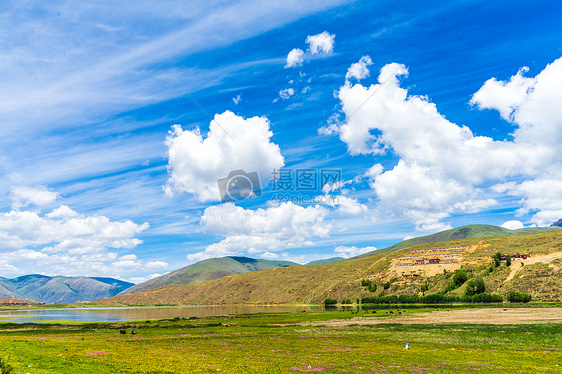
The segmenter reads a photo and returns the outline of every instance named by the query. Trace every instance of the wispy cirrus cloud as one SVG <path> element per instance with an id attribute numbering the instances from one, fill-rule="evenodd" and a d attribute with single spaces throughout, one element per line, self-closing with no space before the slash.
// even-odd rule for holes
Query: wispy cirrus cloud
<path id="1" fill-rule="evenodd" d="M 70 116 L 109 114 L 183 95 L 172 85 L 163 83 L 169 79 L 160 71 L 160 67 L 169 68 L 170 61 L 198 52 L 222 47 L 281 25 L 304 15 L 340 4 L 341 1 L 312 1 L 296 6 L 296 2 L 270 2 L 255 7 L 253 1 L 240 1 L 224 6 L 212 1 L 195 3 L 189 7 L 176 3 L 166 3 L 155 5 L 151 2 L 119 3 L 99 2 L 92 6 L 66 2 L 46 5 L 41 2 L 33 5 L 13 3 L 5 7 L 0 15 L 0 28 L 5 41 L 0 61 L 0 113 L 8 125 L 1 132 L 5 134 L 40 118 L 43 125 L 60 126 L 65 124 L 55 122 Z M 147 24 L 158 26 L 146 28 Z M 39 12 L 43 16 L 35 17 Z"/>

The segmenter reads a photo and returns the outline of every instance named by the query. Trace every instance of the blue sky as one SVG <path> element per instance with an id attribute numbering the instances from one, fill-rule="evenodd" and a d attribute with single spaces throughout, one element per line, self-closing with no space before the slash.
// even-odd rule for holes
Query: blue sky
<path id="1" fill-rule="evenodd" d="M 511 227 L 548 225 L 562 217 L 562 172 L 557 146 L 562 140 L 562 110 L 558 102 L 562 94 L 562 30 L 558 20 L 562 7 L 555 1 L 512 2 L 502 1 L 401 2 L 382 1 L 238 2 L 97 2 L 93 4 L 60 1 L 46 2 L 3 2 L 0 8 L 0 276 L 9 277 L 30 273 L 107 276 L 138 282 L 212 256 L 237 255 L 305 262 L 336 256 L 347 257 L 394 244 L 402 240 L 476 222 Z M 296 173 L 300 169 L 341 171 L 341 183 L 305 191 L 283 191 L 292 201 L 273 201 L 278 195 L 270 181 L 273 169 Z M 217 181 L 237 169 L 259 173 L 263 195 L 221 205 Z"/>

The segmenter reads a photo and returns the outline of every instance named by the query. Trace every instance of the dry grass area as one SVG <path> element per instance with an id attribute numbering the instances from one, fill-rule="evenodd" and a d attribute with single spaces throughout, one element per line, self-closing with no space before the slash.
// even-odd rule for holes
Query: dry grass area
<path id="1" fill-rule="evenodd" d="M 390 268 L 390 271 L 398 275 L 403 275 L 418 274 L 424 277 L 429 277 L 434 276 L 439 274 L 443 274 L 443 270 L 447 270 L 449 272 L 453 272 L 461 268 L 464 262 L 457 262 L 459 263 L 441 264 L 428 264 L 416 266 L 402 267 L 394 267 Z"/>
<path id="2" fill-rule="evenodd" d="M 502 325 L 535 324 L 562 324 L 562 308 L 483 308 L 479 309 L 459 309 L 441 310 L 429 312 L 398 314 L 396 312 L 388 315 L 388 318 L 380 318 L 380 313 L 388 313 L 383 310 L 378 311 L 379 317 L 374 318 L 375 314 L 365 317 L 358 317 L 348 320 L 339 320 L 316 322 L 308 325 L 338 326 L 359 325 L 368 325 L 394 323 L 401 324 L 485 324 Z"/>
<path id="3" fill-rule="evenodd" d="M 521 261 L 526 265 L 528 264 L 532 264 L 540 262 L 545 263 L 549 263 L 554 260 L 561 258 L 562 258 L 562 251 L 558 251 L 543 255 L 533 255 L 530 259 Z"/>
<path id="4" fill-rule="evenodd" d="M 202 305 L 259 304 L 321 304 L 327 298 L 340 300 L 347 299 L 355 301 L 364 297 L 384 295 L 412 295 L 420 293 L 422 284 L 429 284 L 428 294 L 443 292 L 450 281 L 450 274 L 461 267 L 476 278 L 483 278 L 486 285 L 486 292 L 499 294 L 505 297 L 511 291 L 532 294 L 535 301 L 562 302 L 562 272 L 551 279 L 554 269 L 548 265 L 562 267 L 562 230 L 555 231 L 487 238 L 475 238 L 436 243 L 429 243 L 393 252 L 376 252 L 372 255 L 329 264 L 319 265 L 286 267 L 233 275 L 218 279 L 196 284 L 172 286 L 98 300 L 96 304 L 109 305 Z M 398 259 L 416 249 L 425 249 L 450 246 L 469 246 L 457 263 L 403 267 L 392 267 Z M 501 267 L 489 269 L 492 262 L 491 255 L 498 251 L 505 253 L 531 253 L 531 259 L 523 261 L 513 261 L 510 269 L 503 262 Z M 361 284 L 362 279 L 368 279 L 379 285 L 375 292 L 371 292 Z M 465 289 L 461 287 L 449 293 L 460 297 Z M 382 289 L 386 281 L 391 283 L 390 288 Z M 406 277 L 414 271 L 418 277 Z M 540 288 L 540 294 L 535 296 Z"/>

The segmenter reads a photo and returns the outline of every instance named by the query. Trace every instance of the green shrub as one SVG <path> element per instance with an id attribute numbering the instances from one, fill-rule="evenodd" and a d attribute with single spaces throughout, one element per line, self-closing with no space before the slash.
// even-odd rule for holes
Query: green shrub
<path id="1" fill-rule="evenodd" d="M 377 288 L 377 287 L 376 283 L 372 282 L 372 281 L 367 279 L 363 279 L 361 282 L 361 285 L 365 287 L 367 287 L 370 292 L 376 292 Z"/>
<path id="2" fill-rule="evenodd" d="M 466 282 L 468 278 L 466 271 L 462 270 L 457 270 L 454 274 L 452 281 L 448 284 L 442 294 L 445 294 L 456 289 Z"/>
<path id="3" fill-rule="evenodd" d="M 506 265 L 507 267 L 511 266 L 511 259 L 510 255 L 507 255 L 506 258 Z"/>
<path id="4" fill-rule="evenodd" d="M 393 295 L 389 296 L 369 297 L 365 297 L 361 299 L 361 303 L 366 304 L 445 304 L 458 302 L 477 303 L 503 303 L 503 298 L 501 295 L 485 293 L 481 293 L 470 296 L 465 296 L 461 298 L 454 296 L 446 296 L 440 293 L 423 296 L 413 295 L 403 295 L 397 296 Z"/>
<path id="5" fill-rule="evenodd" d="M 519 302 L 526 303 L 530 301 L 531 301 L 531 295 L 513 291 L 508 294 L 508 301 L 511 302 Z"/>
<path id="6" fill-rule="evenodd" d="M 425 283 L 421 285 L 421 292 L 425 292 L 429 290 L 429 285 L 426 283 Z"/>
<path id="7" fill-rule="evenodd" d="M 337 300 L 333 299 L 331 299 L 327 298 L 326 300 L 325 298 L 324 304 L 327 305 L 333 305 L 337 304 Z"/>
<path id="8" fill-rule="evenodd" d="M 500 265 L 501 258 L 501 254 L 500 252 L 496 252 L 492 257 L 492 258 L 494 261 L 495 267 L 499 267 Z"/>
<path id="9" fill-rule="evenodd" d="M 419 295 L 403 295 L 397 296 L 393 295 L 389 296 L 371 297 L 366 297 L 362 299 L 362 303 L 367 304 L 434 304 L 451 303 L 460 301 L 459 297 L 451 296 L 445 296 L 441 294 L 433 294 L 422 297 L 417 296 Z"/>
<path id="10" fill-rule="evenodd" d="M 462 270 L 458 270 L 453 277 L 453 282 L 454 282 L 456 286 L 455 288 L 457 288 L 459 287 L 467 281 L 468 277 L 466 271 Z"/>
<path id="11" fill-rule="evenodd" d="M 483 280 L 479 278 L 474 280 L 468 281 L 466 290 L 465 291 L 465 295 L 467 296 L 471 296 L 484 293 L 486 289 L 485 284 Z"/>
<path id="12" fill-rule="evenodd" d="M 385 290 L 390 288 L 391 284 L 391 282 L 387 282 L 383 284 L 383 287 Z"/>

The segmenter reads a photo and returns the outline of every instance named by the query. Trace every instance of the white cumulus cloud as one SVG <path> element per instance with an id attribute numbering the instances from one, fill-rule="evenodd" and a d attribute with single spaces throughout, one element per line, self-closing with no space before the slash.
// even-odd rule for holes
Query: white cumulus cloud
<path id="1" fill-rule="evenodd" d="M 346 80 L 353 78 L 360 80 L 365 78 L 369 76 L 369 70 L 368 66 L 372 65 L 372 59 L 368 56 L 362 56 L 360 61 L 351 65 L 346 74 Z"/>
<path id="2" fill-rule="evenodd" d="M 378 248 L 369 246 L 360 248 L 353 246 L 349 247 L 345 246 L 339 246 L 333 251 L 337 254 L 346 258 L 353 257 L 366 253 L 371 252 L 377 250 L 377 249 Z"/>
<path id="3" fill-rule="evenodd" d="M 285 68 L 290 68 L 302 65 L 304 58 L 305 52 L 300 49 L 296 48 L 292 50 L 291 50 L 287 56 Z"/>
<path id="4" fill-rule="evenodd" d="M 163 274 L 158 273 L 154 273 L 144 277 L 133 277 L 129 278 L 129 281 L 135 284 L 139 284 L 158 277 L 162 276 Z"/>
<path id="5" fill-rule="evenodd" d="M 562 218 L 562 201 L 559 196 L 562 196 L 562 173 L 550 173 L 531 180 L 527 180 L 520 183 L 509 183 L 493 186 L 494 191 L 501 191 L 513 196 L 521 197 L 521 207 L 517 213 L 521 215 L 536 211 L 530 221 L 538 226 L 548 226 Z"/>
<path id="6" fill-rule="evenodd" d="M 313 206 L 303 207 L 289 202 L 263 209 L 251 210 L 236 206 L 230 203 L 210 207 L 206 209 L 201 220 L 202 224 L 206 230 L 214 234 L 226 237 L 222 241 L 208 246 L 204 252 L 187 255 L 187 260 L 199 260 L 214 256 L 220 256 L 240 254 L 244 252 L 252 254 L 259 254 L 310 245 L 313 238 L 327 238 L 332 228 L 331 224 L 324 221 L 329 212 L 326 208 L 319 206 Z"/>
<path id="7" fill-rule="evenodd" d="M 306 43 L 309 44 L 309 50 L 311 54 L 322 54 L 320 53 L 327 54 L 332 53 L 334 45 L 335 34 L 331 34 L 326 31 L 319 34 L 311 36 L 307 36 Z"/>
<path id="8" fill-rule="evenodd" d="M 148 261 L 150 262 L 146 262 L 145 267 L 148 269 L 164 269 L 168 267 L 168 263 L 167 263 L 163 261 Z"/>
<path id="9" fill-rule="evenodd" d="M 475 136 L 468 127 L 454 124 L 441 115 L 427 97 L 411 95 L 400 85 L 399 76 L 406 77 L 409 72 L 404 65 L 393 63 L 382 68 L 378 79 L 379 83 L 366 87 L 359 84 L 342 86 L 337 93 L 348 121 L 342 122 L 334 121 L 319 131 L 324 134 L 336 133 L 347 146 L 350 154 L 379 155 L 391 151 L 399 157 L 399 162 L 388 171 L 377 163 L 366 173 L 382 208 L 412 218 L 420 229 L 427 231 L 448 228 L 441 220 L 456 212 L 477 212 L 498 204 L 493 198 L 479 198 L 483 192 L 480 187 L 484 182 L 500 181 L 506 177 L 517 177 L 525 179 L 506 188 L 504 192 L 523 197 L 522 214 L 538 210 L 534 215 L 533 222 L 543 226 L 562 216 L 558 185 L 562 180 L 558 147 L 562 142 L 562 109 L 557 98 L 562 97 L 562 58 L 549 65 L 533 79 L 522 76 L 528 70 L 524 67 L 506 83 L 491 78 L 473 97 L 471 103 L 481 108 L 497 109 L 504 118 L 516 125 L 513 141 L 500 141 L 484 136 Z"/>
<path id="10" fill-rule="evenodd" d="M 218 179 L 227 177 L 230 171 L 242 169 L 248 173 L 257 171 L 263 188 L 268 184 L 273 170 L 281 168 L 284 164 L 284 159 L 277 144 L 272 143 L 270 139 L 273 134 L 270 130 L 269 121 L 264 117 L 256 117 L 245 119 L 227 110 L 222 114 L 217 114 L 210 125 L 210 130 L 205 138 L 198 128 L 191 130 L 184 130 L 178 125 L 174 125 L 167 137 L 165 143 L 168 148 L 168 169 L 170 176 L 165 187 L 165 192 L 170 195 L 179 192 L 187 192 L 193 194 L 201 201 L 216 201 L 221 199 L 217 183 Z"/>
<path id="11" fill-rule="evenodd" d="M 20 273 L 26 269 L 40 267 L 44 273 L 56 275 L 88 275 L 103 274 L 117 276 L 121 273 L 150 268 L 133 254 L 125 254 L 120 257 L 116 252 L 123 249 L 131 250 L 143 242 L 136 237 L 149 227 L 148 223 L 138 224 L 129 220 L 121 221 L 113 221 L 104 216 L 96 215 L 89 216 L 76 212 L 64 204 L 48 213 L 18 209 L 0 213 L 0 267 L 12 273 Z M 59 196 L 55 192 L 50 192 L 51 196 Z M 45 200 L 51 203 L 53 198 Z"/>
<path id="12" fill-rule="evenodd" d="M 337 211 L 341 214 L 348 215 L 357 215 L 363 213 L 367 213 L 368 209 L 366 205 L 362 204 L 356 199 L 351 198 L 341 195 L 334 196 L 326 194 L 326 195 L 317 197 L 316 200 L 328 206 L 337 207 Z"/>
<path id="13" fill-rule="evenodd" d="M 501 227 L 506 228 L 510 230 L 514 230 L 523 228 L 524 226 L 522 222 L 517 220 L 511 220 L 504 222 L 501 226 Z"/>
<path id="14" fill-rule="evenodd" d="M 328 56 L 333 53 L 335 35 L 326 31 L 315 35 L 307 35 L 306 42 L 309 46 L 305 53 L 302 49 L 296 48 L 292 49 L 287 56 L 285 68 L 293 68 L 298 66 L 302 66 L 303 62 L 308 59 Z"/>
<path id="15" fill-rule="evenodd" d="M 13 211 L 0 214 L 0 250 L 15 249 L 30 246 L 50 246 L 44 249 L 50 252 L 71 251 L 80 251 L 85 249 L 92 251 L 104 248 L 133 248 L 143 242 L 133 237 L 149 227 L 148 222 L 140 225 L 130 221 L 115 222 L 104 216 L 85 216 L 76 214 L 61 216 L 47 214 L 43 216 L 39 213 L 28 211 Z"/>

